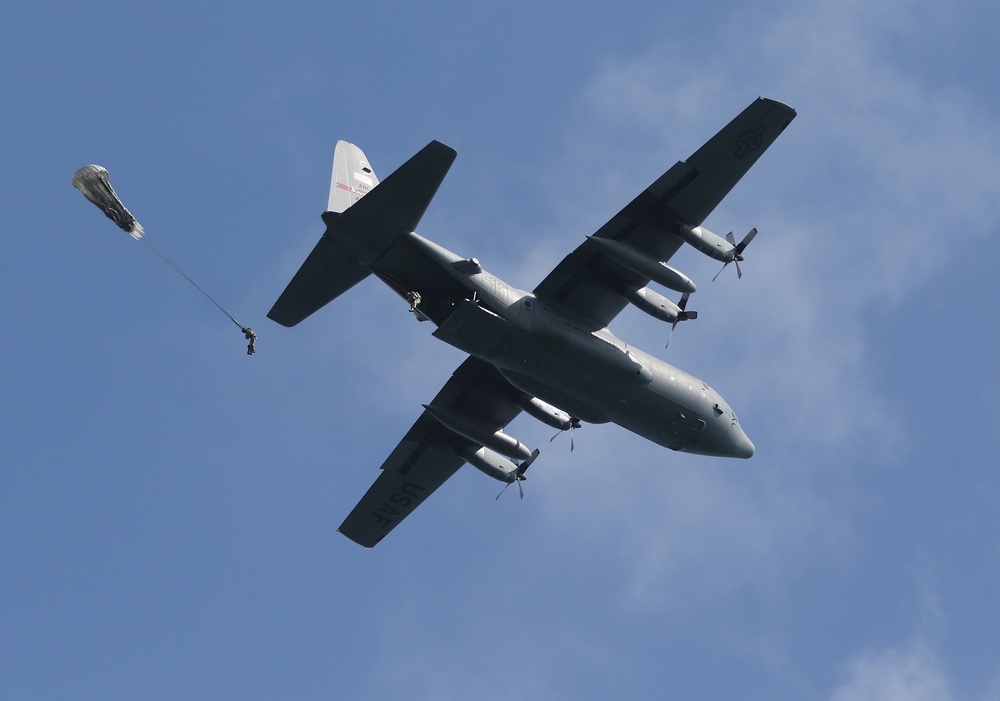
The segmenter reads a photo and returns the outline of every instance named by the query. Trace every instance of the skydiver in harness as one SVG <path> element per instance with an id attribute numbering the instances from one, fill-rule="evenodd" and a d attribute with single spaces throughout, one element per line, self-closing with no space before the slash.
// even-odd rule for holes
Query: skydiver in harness
<path id="1" fill-rule="evenodd" d="M 253 355 L 255 351 L 256 333 L 249 327 L 244 327 L 241 329 L 248 342 L 247 355 Z"/>

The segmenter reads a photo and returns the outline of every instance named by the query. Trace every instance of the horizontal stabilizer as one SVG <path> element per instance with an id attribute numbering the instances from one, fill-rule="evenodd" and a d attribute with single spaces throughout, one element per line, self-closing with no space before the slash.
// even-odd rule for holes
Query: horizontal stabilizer
<path id="1" fill-rule="evenodd" d="M 337 242 L 324 235 L 268 313 L 267 317 L 286 327 L 294 326 L 356 284 L 370 274 L 369 268 L 352 256 Z"/>
<path id="2" fill-rule="evenodd" d="M 413 232 L 456 157 L 456 151 L 435 140 L 381 182 L 377 180 L 362 151 L 352 144 L 339 142 L 335 153 L 329 210 L 322 215 L 328 229 L 269 312 L 267 317 L 285 326 L 294 326 L 372 273 L 370 265 L 387 251 L 400 235 Z"/>

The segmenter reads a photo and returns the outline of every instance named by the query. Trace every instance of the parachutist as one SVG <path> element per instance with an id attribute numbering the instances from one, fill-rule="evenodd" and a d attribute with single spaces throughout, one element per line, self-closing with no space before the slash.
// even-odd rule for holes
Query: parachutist
<path id="1" fill-rule="evenodd" d="M 243 327 L 241 330 L 243 331 L 245 338 L 249 341 L 247 351 L 247 355 L 253 355 L 255 351 L 256 333 L 249 327 Z"/>
<path id="2" fill-rule="evenodd" d="M 410 305 L 409 311 L 412 313 L 416 313 L 421 302 L 421 298 L 420 294 L 414 291 L 406 292 L 405 298 Z"/>

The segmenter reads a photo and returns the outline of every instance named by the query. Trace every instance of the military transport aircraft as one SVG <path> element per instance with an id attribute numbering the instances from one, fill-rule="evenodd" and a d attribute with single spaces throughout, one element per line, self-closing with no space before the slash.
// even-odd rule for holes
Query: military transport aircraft
<path id="1" fill-rule="evenodd" d="M 433 141 L 380 183 L 361 149 L 342 140 L 336 146 L 325 233 L 269 312 L 269 318 L 291 328 L 372 273 L 405 298 L 417 320 L 434 322 L 434 336 L 469 354 L 382 465 L 378 477 L 338 530 L 365 548 L 374 546 L 466 462 L 502 482 L 519 484 L 538 454 L 502 430 L 522 411 L 552 426 L 571 431 L 584 422 L 617 424 L 672 450 L 711 456 L 750 458 L 755 449 L 729 404 L 705 382 L 617 338 L 607 326 L 628 303 L 673 326 L 696 315 L 685 308 L 695 282 L 666 263 L 685 242 L 724 264 L 739 263 L 755 229 L 737 244 L 731 233 L 724 239 L 700 225 L 797 114 L 791 107 L 760 97 L 685 161 L 678 162 L 564 259 L 532 292 L 516 289 L 487 272 L 476 258 L 462 258 L 414 232 L 455 158 L 455 150 Z M 677 304 L 647 286 L 651 281 L 682 294 Z"/>

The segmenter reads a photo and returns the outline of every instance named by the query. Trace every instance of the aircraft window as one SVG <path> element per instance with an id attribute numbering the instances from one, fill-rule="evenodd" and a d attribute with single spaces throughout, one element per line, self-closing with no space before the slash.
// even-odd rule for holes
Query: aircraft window
<path id="1" fill-rule="evenodd" d="M 368 167 L 363 167 L 362 170 L 366 173 L 372 173 L 372 170 Z"/>

